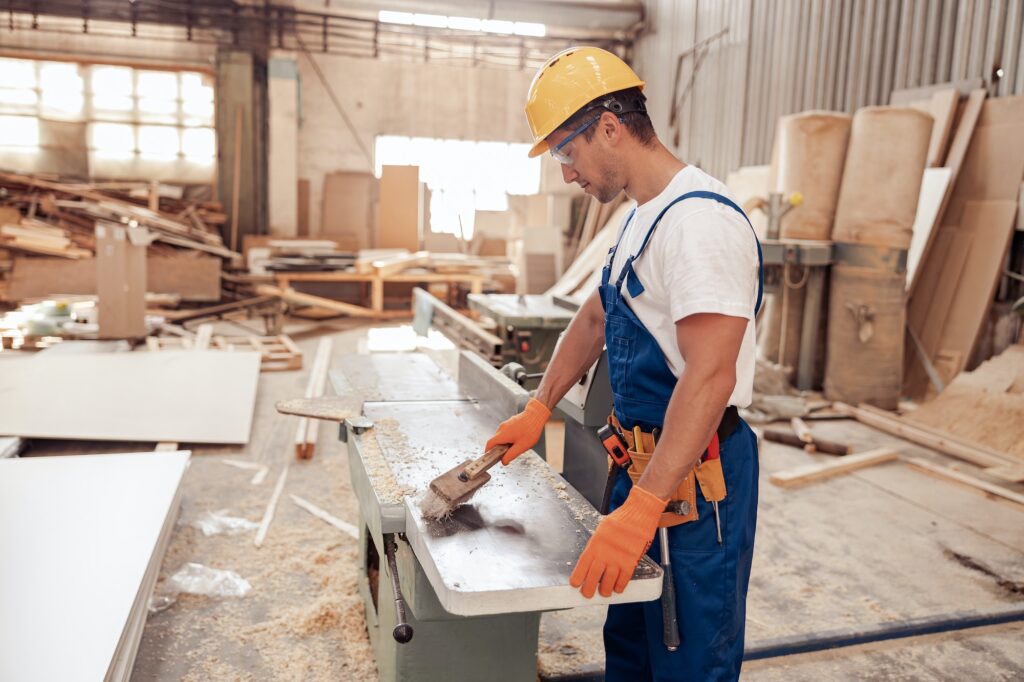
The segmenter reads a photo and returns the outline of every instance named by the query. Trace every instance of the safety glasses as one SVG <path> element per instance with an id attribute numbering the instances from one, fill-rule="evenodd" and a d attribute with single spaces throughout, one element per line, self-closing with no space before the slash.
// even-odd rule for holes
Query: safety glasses
<path id="1" fill-rule="evenodd" d="M 569 146 L 575 138 L 600 119 L 600 115 L 591 119 L 573 132 L 557 145 L 549 151 L 551 156 L 562 165 L 571 165 L 575 162 L 572 156 L 573 147 Z"/>

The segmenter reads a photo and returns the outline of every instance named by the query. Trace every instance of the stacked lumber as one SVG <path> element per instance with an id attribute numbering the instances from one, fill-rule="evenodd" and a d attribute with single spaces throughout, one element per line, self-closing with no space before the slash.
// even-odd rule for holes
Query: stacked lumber
<path id="1" fill-rule="evenodd" d="M 0 247 L 71 258 L 86 257 L 93 252 L 92 234 L 97 219 L 142 226 L 150 230 L 158 241 L 176 247 L 202 251 L 230 259 L 239 255 L 225 247 L 217 228 L 226 220 L 219 203 L 206 201 L 188 202 L 167 187 L 133 183 L 88 184 L 63 182 L 34 176 L 0 172 L 0 222 L 3 226 Z M 146 195 L 140 196 L 138 191 L 143 187 L 148 188 Z"/>

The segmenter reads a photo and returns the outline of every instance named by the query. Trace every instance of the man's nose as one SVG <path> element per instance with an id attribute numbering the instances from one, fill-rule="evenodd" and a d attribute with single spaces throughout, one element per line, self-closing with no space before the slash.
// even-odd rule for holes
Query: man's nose
<path id="1" fill-rule="evenodd" d="M 571 165 L 561 164 L 561 168 L 563 179 L 566 184 L 571 184 L 578 176 L 578 175 Z"/>

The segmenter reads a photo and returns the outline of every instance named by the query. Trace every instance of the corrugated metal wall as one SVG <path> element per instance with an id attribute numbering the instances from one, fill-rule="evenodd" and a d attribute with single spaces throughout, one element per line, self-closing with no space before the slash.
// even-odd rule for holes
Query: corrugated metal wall
<path id="1" fill-rule="evenodd" d="M 648 29 L 635 45 L 634 60 L 640 75 L 647 80 L 651 112 L 659 135 L 685 159 L 721 177 L 740 166 L 768 163 L 778 116 L 814 108 L 852 112 L 861 106 L 887 103 L 891 90 L 978 77 L 984 79 L 991 96 L 1024 94 L 1024 0 L 645 0 Z M 678 114 L 678 132 L 668 125 L 678 55 L 725 28 L 728 33 L 685 59 L 679 73 Z M 693 76 L 696 59 L 700 66 Z"/>

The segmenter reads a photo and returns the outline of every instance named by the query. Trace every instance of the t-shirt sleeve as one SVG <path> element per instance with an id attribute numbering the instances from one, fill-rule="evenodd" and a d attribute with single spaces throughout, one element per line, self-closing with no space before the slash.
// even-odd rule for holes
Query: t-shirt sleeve
<path id="1" fill-rule="evenodd" d="M 741 216 L 710 208 L 669 221 L 671 211 L 666 215 L 651 241 L 658 267 L 661 272 L 673 322 L 697 313 L 715 313 L 750 319 L 754 316 L 757 289 L 758 263 L 755 237 L 750 227 Z"/>

